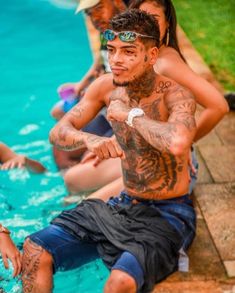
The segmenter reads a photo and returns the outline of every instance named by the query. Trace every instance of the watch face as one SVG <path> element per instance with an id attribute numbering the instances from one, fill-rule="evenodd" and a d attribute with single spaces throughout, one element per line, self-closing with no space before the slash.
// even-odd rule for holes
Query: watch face
<path id="1" fill-rule="evenodd" d="M 133 115 L 143 115 L 143 113 L 144 113 L 142 109 L 138 108 L 134 108 L 133 111 Z"/>

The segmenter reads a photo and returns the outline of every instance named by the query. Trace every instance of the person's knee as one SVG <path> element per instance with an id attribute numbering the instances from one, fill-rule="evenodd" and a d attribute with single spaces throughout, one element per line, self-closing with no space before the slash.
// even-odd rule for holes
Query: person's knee
<path id="1" fill-rule="evenodd" d="M 137 288 L 136 283 L 133 277 L 126 273 L 122 271 L 118 270 L 113 270 L 105 286 L 105 288 L 104 292 L 107 293 L 135 293 L 137 292 Z"/>
<path id="2" fill-rule="evenodd" d="M 86 166 L 77 165 L 69 169 L 64 175 L 64 181 L 67 188 L 70 192 L 75 193 L 76 193 L 89 189 L 89 185 L 87 182 L 86 177 L 89 177 L 85 174 L 89 174 L 89 172 L 87 172 L 87 168 L 85 168 Z"/>
<path id="3" fill-rule="evenodd" d="M 44 268 L 45 267 L 49 268 L 50 266 L 52 269 L 53 260 L 52 256 L 44 249 L 29 239 L 26 239 L 23 248 L 22 269 L 22 273 L 25 274 L 31 273 L 33 271 L 37 271 Z"/>
<path id="4" fill-rule="evenodd" d="M 76 171 L 72 169 L 74 168 L 70 168 L 64 175 L 64 181 L 67 188 L 70 192 L 78 192 L 80 191 L 79 184 L 79 172 L 74 172 Z"/>

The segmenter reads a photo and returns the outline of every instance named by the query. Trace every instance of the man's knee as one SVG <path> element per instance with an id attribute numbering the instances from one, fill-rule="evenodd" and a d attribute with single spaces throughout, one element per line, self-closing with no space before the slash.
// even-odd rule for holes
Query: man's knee
<path id="1" fill-rule="evenodd" d="M 104 292 L 107 293 L 133 293 L 137 292 L 137 288 L 136 283 L 134 278 L 128 274 L 122 271 L 118 270 L 112 270 L 111 274 L 105 286 L 105 288 Z"/>
<path id="2" fill-rule="evenodd" d="M 29 239 L 26 239 L 24 245 L 22 265 L 23 267 L 23 274 L 30 271 L 34 271 L 39 269 L 41 267 L 45 266 L 49 267 L 50 265 L 52 268 L 53 260 L 53 259 L 51 255 L 44 249 Z"/>
<path id="3" fill-rule="evenodd" d="M 53 271 L 52 266 L 53 262 L 52 260 L 52 256 L 40 246 L 33 242 L 29 239 L 27 239 L 24 244 L 24 248 L 22 266 L 22 279 L 23 291 L 24 293 L 28 292 L 37 293 L 47 293 L 52 292 L 52 279 Z"/>

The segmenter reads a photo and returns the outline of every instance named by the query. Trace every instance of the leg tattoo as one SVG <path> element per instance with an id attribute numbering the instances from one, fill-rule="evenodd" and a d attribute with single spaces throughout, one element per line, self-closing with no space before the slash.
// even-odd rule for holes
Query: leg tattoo
<path id="1" fill-rule="evenodd" d="M 24 293 L 28 293 L 33 292 L 36 279 L 39 268 L 40 263 L 40 259 L 44 250 L 44 249 L 30 240 L 28 239 L 24 246 L 23 262 L 22 275 L 23 287 L 23 291 Z"/>

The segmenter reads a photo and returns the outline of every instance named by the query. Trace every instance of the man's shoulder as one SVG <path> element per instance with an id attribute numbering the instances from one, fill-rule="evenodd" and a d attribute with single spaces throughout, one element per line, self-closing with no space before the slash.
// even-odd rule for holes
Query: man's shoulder
<path id="1" fill-rule="evenodd" d="M 99 77 L 97 78 L 95 82 L 102 84 L 105 84 L 109 86 L 113 86 L 113 77 L 112 73 L 106 73 L 104 74 L 103 74 Z"/>
<path id="2" fill-rule="evenodd" d="M 191 92 L 186 88 L 173 80 L 169 78 L 162 75 L 158 75 L 156 81 L 157 87 L 156 92 L 159 93 L 163 94 L 164 100 L 166 101 L 173 98 L 174 99 L 179 99 L 179 97 L 188 97 L 193 98 L 193 96 Z"/>
<path id="3" fill-rule="evenodd" d="M 88 89 L 88 93 L 89 93 L 96 96 L 96 98 L 101 97 L 102 97 L 102 99 L 114 89 L 112 74 L 110 73 L 106 73 L 108 74 L 104 74 L 96 79 L 96 80 L 92 82 Z"/>
<path id="4" fill-rule="evenodd" d="M 165 93 L 169 93 L 168 92 L 179 87 L 183 88 L 183 87 L 172 79 L 162 75 L 158 74 L 157 73 L 156 80 L 157 92 Z"/>

